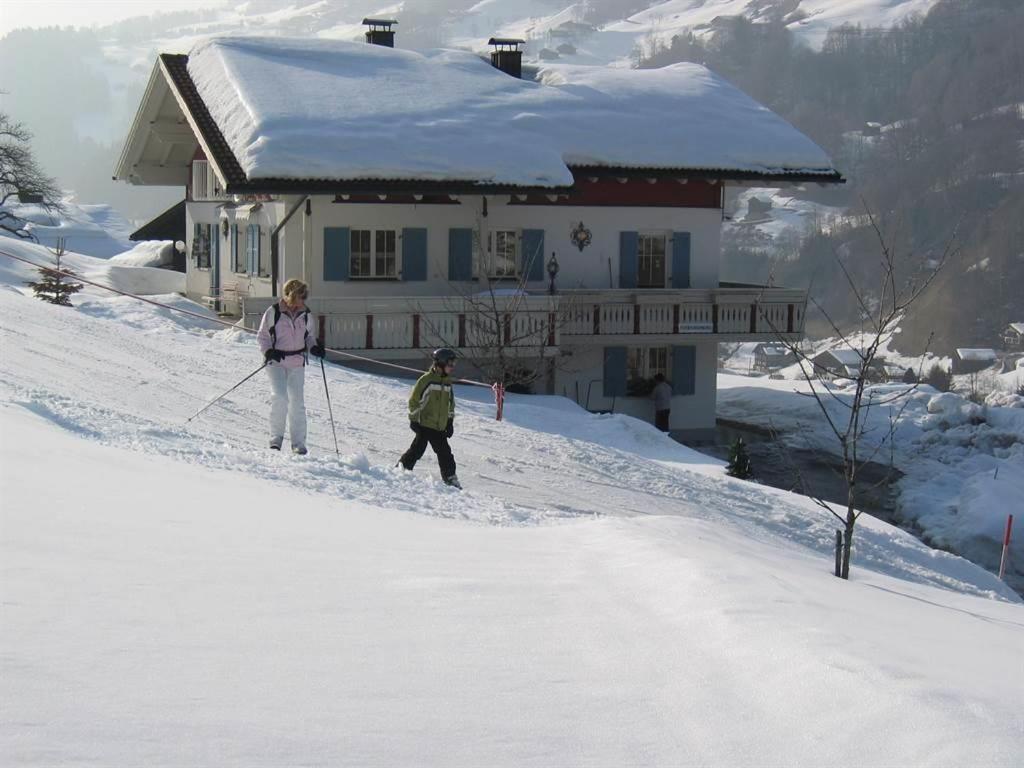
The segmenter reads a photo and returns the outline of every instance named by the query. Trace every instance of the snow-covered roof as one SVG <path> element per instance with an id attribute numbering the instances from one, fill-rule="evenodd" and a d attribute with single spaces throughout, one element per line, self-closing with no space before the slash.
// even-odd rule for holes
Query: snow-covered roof
<path id="1" fill-rule="evenodd" d="M 415 52 L 334 40 L 273 38 L 219 37 L 201 41 L 188 55 L 187 72 L 197 92 L 248 180 L 271 179 L 464 181 L 515 186 L 558 187 L 574 183 L 568 166 L 678 170 L 693 169 L 772 176 L 839 176 L 825 152 L 781 118 L 705 68 L 688 62 L 654 70 L 626 70 L 601 67 L 551 66 L 541 71 L 540 82 L 524 81 L 502 73 L 472 53 L 448 50 Z"/>
<path id="2" fill-rule="evenodd" d="M 1024 322 L 1020 323 L 1010 323 L 1009 327 L 1018 333 L 1024 335 Z"/>
<path id="3" fill-rule="evenodd" d="M 859 353 L 855 350 L 847 348 L 829 350 L 822 354 L 831 356 L 839 363 L 844 366 L 851 367 L 859 371 L 859 369 L 863 361 Z M 819 358 L 823 355 L 819 355 Z"/>
<path id="4" fill-rule="evenodd" d="M 956 353 L 961 360 L 980 361 L 993 361 L 997 359 L 997 354 L 995 350 L 983 348 L 957 348 Z"/>

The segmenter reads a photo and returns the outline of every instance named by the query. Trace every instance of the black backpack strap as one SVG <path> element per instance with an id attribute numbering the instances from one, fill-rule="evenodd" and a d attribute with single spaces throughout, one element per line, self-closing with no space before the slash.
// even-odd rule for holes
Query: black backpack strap
<path id="1" fill-rule="evenodd" d="M 272 341 L 272 349 L 276 349 L 276 325 L 280 319 L 281 313 L 279 303 L 273 303 L 274 315 L 274 320 L 272 325 L 269 330 Z"/>

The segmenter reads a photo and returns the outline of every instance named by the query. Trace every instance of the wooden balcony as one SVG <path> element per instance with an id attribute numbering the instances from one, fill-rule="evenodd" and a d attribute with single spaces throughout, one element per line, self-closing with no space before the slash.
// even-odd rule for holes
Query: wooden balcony
<path id="1" fill-rule="evenodd" d="M 416 351 L 448 346 L 463 350 L 502 346 L 509 352 L 531 357 L 556 354 L 561 345 L 600 344 L 674 344 L 698 340 L 731 341 L 794 339 L 802 336 L 807 292 L 792 289 L 745 287 L 737 288 L 662 290 L 569 290 L 550 296 L 544 294 L 455 297 L 312 298 L 307 304 L 319 321 L 319 333 L 331 349 L 374 351 L 374 357 L 382 359 L 408 357 Z M 268 298 L 244 298 L 242 310 L 246 326 L 256 327 L 264 310 L 275 300 Z"/>

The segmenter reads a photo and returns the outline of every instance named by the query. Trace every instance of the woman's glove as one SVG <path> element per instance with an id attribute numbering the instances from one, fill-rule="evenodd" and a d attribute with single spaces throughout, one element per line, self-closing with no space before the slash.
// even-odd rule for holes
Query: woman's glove
<path id="1" fill-rule="evenodd" d="M 450 438 L 454 435 L 454 430 L 453 419 L 450 418 L 447 423 L 444 434 L 445 434 L 446 438 Z"/>
<path id="2" fill-rule="evenodd" d="M 264 353 L 265 361 L 266 363 L 277 362 L 282 362 L 285 356 L 281 351 L 274 349 L 269 349 Z"/>

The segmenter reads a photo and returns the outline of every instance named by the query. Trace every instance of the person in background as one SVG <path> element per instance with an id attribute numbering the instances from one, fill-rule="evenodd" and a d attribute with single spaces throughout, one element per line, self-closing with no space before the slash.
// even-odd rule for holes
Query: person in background
<path id="1" fill-rule="evenodd" d="M 665 375 L 659 372 L 655 375 L 654 379 L 655 385 L 650 396 L 654 400 L 655 416 L 655 424 L 658 429 L 664 432 L 668 432 L 669 430 L 672 390 L 671 386 L 665 379 Z"/>
<path id="2" fill-rule="evenodd" d="M 309 352 L 318 357 L 324 357 L 324 348 L 315 338 L 312 314 L 305 305 L 309 289 L 303 281 L 293 278 L 285 283 L 282 291 L 283 299 L 269 307 L 263 315 L 257 335 L 259 346 L 266 362 L 266 368 L 272 389 L 272 401 L 270 413 L 270 449 L 281 450 L 287 420 L 292 451 L 300 456 L 307 453 L 306 441 L 307 427 L 304 403 L 304 374 Z"/>
<path id="3" fill-rule="evenodd" d="M 448 485 L 462 489 L 456 474 L 456 463 L 447 440 L 453 436 L 454 402 L 454 392 L 452 386 L 452 375 L 457 355 L 452 349 L 440 348 L 433 352 L 433 366 L 416 381 L 408 402 L 410 426 L 415 434 L 412 444 L 399 460 L 404 469 L 411 471 L 429 444 L 437 456 L 442 479 Z"/>

